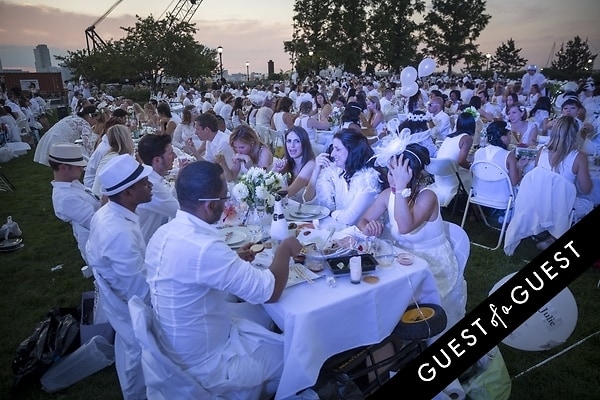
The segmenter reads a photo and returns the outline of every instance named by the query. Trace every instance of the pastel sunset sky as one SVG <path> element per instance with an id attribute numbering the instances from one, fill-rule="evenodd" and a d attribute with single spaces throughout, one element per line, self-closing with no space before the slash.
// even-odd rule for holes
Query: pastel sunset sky
<path id="1" fill-rule="evenodd" d="M 290 56 L 283 51 L 283 41 L 290 39 L 292 31 L 293 0 L 204 0 L 191 20 L 198 28 L 196 39 L 201 43 L 212 48 L 223 46 L 223 68 L 231 73 L 245 73 L 245 62 L 250 62 L 250 72 L 267 73 L 267 60 L 274 60 L 276 71 L 290 69 Z M 590 50 L 595 54 L 600 53 L 600 2 L 596 0 L 502 0 L 489 0 L 486 12 L 493 16 L 478 40 L 480 51 L 493 53 L 501 43 L 513 38 L 518 48 L 522 48 L 521 56 L 540 67 L 546 66 L 549 56 L 557 52 L 562 43 L 572 39 L 577 35 L 589 41 Z M 3 68 L 17 68 L 34 71 L 33 48 L 39 44 L 46 44 L 50 49 L 53 65 L 58 65 L 53 55 L 66 55 L 67 49 L 72 51 L 86 47 L 84 31 L 109 9 L 117 0 L 84 1 L 80 0 L 1 0 L 0 5 L 0 58 Z M 120 26 L 130 26 L 134 24 L 136 14 L 145 17 L 151 14 L 156 18 L 173 9 L 179 0 L 124 0 L 96 27 L 96 31 L 104 40 L 118 39 L 124 36 Z M 596 61 L 594 68 L 600 68 L 600 56 Z M 553 42 L 556 46 L 552 53 Z"/>

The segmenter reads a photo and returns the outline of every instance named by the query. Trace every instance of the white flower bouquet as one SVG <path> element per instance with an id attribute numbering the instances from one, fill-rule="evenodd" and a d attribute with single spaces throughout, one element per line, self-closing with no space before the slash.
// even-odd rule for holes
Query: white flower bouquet
<path id="1" fill-rule="evenodd" d="M 344 110 L 343 106 L 342 108 L 334 107 L 331 113 L 328 118 L 328 122 L 333 126 L 340 126 L 341 124 L 341 117 L 344 111 Z"/>
<path id="2" fill-rule="evenodd" d="M 267 171 L 258 167 L 251 167 L 245 174 L 241 175 L 238 181 L 233 188 L 233 196 L 237 201 L 246 203 L 250 206 L 256 206 L 257 202 L 262 201 L 267 208 L 271 208 L 275 202 L 275 194 L 284 187 L 284 183 L 287 177 L 280 173 L 272 171 Z"/>

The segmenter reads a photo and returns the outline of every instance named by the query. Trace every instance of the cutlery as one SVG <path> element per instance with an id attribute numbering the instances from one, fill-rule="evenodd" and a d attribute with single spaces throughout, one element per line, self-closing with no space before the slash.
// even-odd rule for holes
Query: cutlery
<path id="1" fill-rule="evenodd" d="M 302 278 L 307 282 L 311 284 L 315 282 L 304 272 L 303 267 L 302 267 L 295 265 L 293 267 L 294 271 L 298 274 L 298 276 Z"/>

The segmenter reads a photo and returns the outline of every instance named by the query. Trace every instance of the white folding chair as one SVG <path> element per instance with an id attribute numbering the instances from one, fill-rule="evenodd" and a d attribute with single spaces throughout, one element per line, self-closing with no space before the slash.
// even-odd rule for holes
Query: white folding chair
<path id="1" fill-rule="evenodd" d="M 470 191 L 462 218 L 461 227 L 464 227 L 470 204 L 476 205 L 479 210 L 485 224 L 489 227 L 500 231 L 498 241 L 495 247 L 488 246 L 483 244 L 472 242 L 473 244 L 487 249 L 494 250 L 499 248 L 504 237 L 509 218 L 510 212 L 513 206 L 515 195 L 513 186 L 507 173 L 497 165 L 491 162 L 482 160 L 473 163 L 470 169 L 472 176 L 472 182 Z M 501 228 L 490 225 L 481 207 L 482 206 L 505 211 L 505 216 Z"/>
<path id="2" fill-rule="evenodd" d="M 468 194 L 458 172 L 458 164 L 454 159 L 446 158 L 431 158 L 430 164 L 426 166 L 426 171 L 434 176 L 434 183 L 429 186 L 436 194 L 441 207 L 447 207 L 454 198 L 454 204 L 452 210 L 452 215 L 455 214 L 458 201 L 458 197 L 462 194 Z"/>
<path id="3" fill-rule="evenodd" d="M 148 399 L 153 400 L 188 399 L 211 399 L 216 398 L 205 390 L 199 383 L 186 373 L 170 358 L 166 355 L 157 339 L 158 335 L 151 307 L 147 305 L 138 296 L 134 296 L 128 301 L 129 312 L 133 326 L 134 334 L 142 349 L 142 367 L 146 384 Z"/>

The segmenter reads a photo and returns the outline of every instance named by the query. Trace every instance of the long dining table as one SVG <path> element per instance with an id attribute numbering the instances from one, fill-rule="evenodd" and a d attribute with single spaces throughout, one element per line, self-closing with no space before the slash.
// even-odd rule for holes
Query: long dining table
<path id="1" fill-rule="evenodd" d="M 367 273 L 378 277 L 377 283 L 369 283 L 351 284 L 349 275 L 335 275 L 335 285 L 327 278 L 333 275 L 329 267 L 325 267 L 319 278 L 286 288 L 278 302 L 264 305 L 265 310 L 283 332 L 284 342 L 284 362 L 283 371 L 275 399 L 283 399 L 315 384 L 322 366 L 329 357 L 354 348 L 380 342 L 390 335 L 408 306 L 414 303 L 432 303 L 439 304 L 440 300 L 435 281 L 426 261 L 415 256 L 412 266 L 403 266 L 396 261 L 390 266 Z"/>

